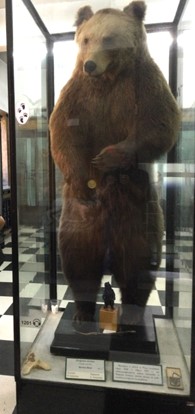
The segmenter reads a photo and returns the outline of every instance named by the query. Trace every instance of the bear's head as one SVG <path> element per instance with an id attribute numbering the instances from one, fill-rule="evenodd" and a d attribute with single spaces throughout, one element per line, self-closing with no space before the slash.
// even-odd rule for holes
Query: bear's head
<path id="1" fill-rule="evenodd" d="M 134 64 L 137 57 L 147 51 L 146 42 L 146 35 L 143 21 L 145 14 L 146 6 L 144 1 L 133 1 L 122 11 L 110 8 L 100 10 L 94 14 L 89 6 L 79 9 L 76 22 L 77 29 L 75 38 L 79 46 L 79 50 L 77 62 L 77 67 L 87 75 L 98 77 L 104 74 L 118 73 L 125 68 L 129 68 Z"/>

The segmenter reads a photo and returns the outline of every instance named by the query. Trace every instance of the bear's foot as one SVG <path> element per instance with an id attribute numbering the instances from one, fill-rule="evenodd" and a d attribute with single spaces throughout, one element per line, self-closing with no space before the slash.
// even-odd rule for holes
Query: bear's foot
<path id="1" fill-rule="evenodd" d="M 72 324 L 74 329 L 78 332 L 83 333 L 87 333 L 94 332 L 95 328 L 95 322 L 93 316 L 94 315 L 87 314 L 82 312 L 76 312 L 73 318 Z"/>
<path id="2" fill-rule="evenodd" d="M 77 305 L 77 309 L 73 317 L 73 321 L 72 323 L 75 330 L 81 332 L 85 333 L 89 332 L 94 331 L 95 327 L 94 315 L 95 311 L 95 304 L 90 302 L 77 302 L 76 305 Z"/>

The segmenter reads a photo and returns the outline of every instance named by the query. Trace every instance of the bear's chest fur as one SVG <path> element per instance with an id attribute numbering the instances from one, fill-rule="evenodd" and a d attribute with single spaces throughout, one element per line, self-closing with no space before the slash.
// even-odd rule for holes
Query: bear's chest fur
<path id="1" fill-rule="evenodd" d="M 67 119 L 76 119 L 76 123 L 78 128 L 78 132 L 82 137 L 82 142 L 92 151 L 91 156 L 93 157 L 107 145 L 111 144 L 115 144 L 125 139 L 134 123 L 136 112 L 136 105 L 135 86 L 131 78 L 119 79 L 115 82 L 109 82 L 105 80 L 84 76 L 79 77 L 81 78 L 71 80 L 64 92 L 64 96 L 65 108 Z"/>

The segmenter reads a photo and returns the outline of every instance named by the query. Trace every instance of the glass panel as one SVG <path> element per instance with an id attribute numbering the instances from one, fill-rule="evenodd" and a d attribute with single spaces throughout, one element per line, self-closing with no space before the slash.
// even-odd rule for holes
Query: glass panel
<path id="1" fill-rule="evenodd" d="M 0 59 L 1 57 L 1 53 L 7 54 L 6 53 L 6 32 L 5 15 L 5 0 L 2 0 L 0 3 Z"/>
<path id="2" fill-rule="evenodd" d="M 54 53 L 54 70 L 55 90 L 54 88 L 55 96 L 55 103 L 57 100 L 61 90 L 70 78 L 75 66 L 78 49 L 77 45 L 74 40 L 55 42 L 53 51 Z M 169 83 L 169 49 L 171 45 L 172 39 L 170 32 L 164 32 L 150 33 L 147 34 L 148 47 L 151 55 L 160 68 L 166 79 Z M 164 215 L 166 214 L 165 208 L 166 202 L 166 173 L 164 156 L 160 161 L 154 165 L 154 172 L 153 170 L 155 185 L 158 190 L 158 194 L 162 209 L 163 209 Z M 61 172 L 56 165 L 56 208 L 57 218 L 56 222 L 58 227 L 62 201 L 61 192 L 63 178 Z M 62 278 L 59 256 L 57 261 L 58 265 L 58 270 L 57 275 L 59 284 Z M 161 46 L 161 53 L 159 53 L 159 43 Z M 57 250 L 57 256 L 58 254 L 58 248 Z M 59 295 L 59 288 L 58 293 Z"/>
<path id="3" fill-rule="evenodd" d="M 178 263 L 180 264 L 178 272 L 178 277 L 174 282 L 174 294 L 177 299 L 177 306 L 173 306 L 173 317 L 181 347 L 190 372 L 191 368 L 191 335 L 192 313 L 192 294 L 193 272 L 193 246 L 194 238 L 193 234 L 194 222 L 194 173 L 195 151 L 195 82 L 194 78 L 195 68 L 195 63 L 192 57 L 192 51 L 194 35 L 195 19 L 195 5 L 193 0 L 189 0 L 185 12 L 179 26 L 178 39 L 178 46 L 179 50 L 178 59 L 178 91 L 179 101 L 182 112 L 182 124 L 177 152 L 178 163 L 177 168 L 173 170 L 174 174 L 172 177 L 175 183 L 176 191 L 176 244 L 178 255 Z"/>
<path id="4" fill-rule="evenodd" d="M 20 301 L 20 321 L 21 349 L 21 359 L 22 363 L 41 327 L 46 315 L 41 311 L 41 305 L 45 306 L 49 293 L 49 289 L 46 283 L 46 264 L 47 260 L 45 240 L 45 230 L 49 201 L 48 141 L 47 130 L 46 71 L 46 49 L 45 40 L 22 2 L 17 0 L 13 2 L 14 38 L 14 65 L 15 91 L 17 170 L 18 221 L 19 231 L 18 235 L 19 255 L 19 279 Z M 25 33 L 21 22 L 25 21 L 29 29 Z"/>
<path id="5" fill-rule="evenodd" d="M 8 132 L 8 120 L 7 116 L 3 115 L 0 121 L 1 131 L 1 144 L 2 164 L 2 186 L 3 190 L 7 190 L 10 189 L 10 181 L 9 154 Z"/>
<path id="6" fill-rule="evenodd" d="M 105 72 L 93 76 L 90 71 L 95 69 L 92 60 L 85 68 L 88 87 L 93 89 L 81 96 L 83 72 L 68 83 L 69 87 L 60 112 L 55 120 L 56 141 L 59 146 L 59 164 L 64 173 L 66 185 L 62 195 L 64 176 L 56 167 L 56 180 L 57 230 L 61 242 L 57 250 L 58 258 L 57 299 L 52 302 L 49 297 L 49 282 L 47 276 L 48 251 L 47 240 L 43 238 L 47 232 L 49 173 L 48 165 L 45 84 L 45 42 L 22 5 L 14 3 L 15 59 L 17 132 L 17 168 L 19 211 L 20 287 L 22 375 L 30 379 L 90 385 L 100 387 L 142 391 L 181 396 L 187 396 L 190 391 L 190 352 L 192 296 L 192 250 L 194 198 L 194 95 L 188 95 L 189 86 L 188 79 L 194 73 L 189 68 L 190 50 L 185 42 L 184 28 L 180 26 L 179 88 L 183 119 L 180 139 L 172 153 L 173 163 L 167 163 L 167 156 L 156 156 L 154 162 L 150 164 L 151 150 L 158 151 L 157 139 L 149 149 L 146 144 L 142 152 L 137 149 L 135 159 L 130 158 L 132 146 L 139 144 L 140 135 L 133 136 L 124 157 L 120 158 L 124 148 L 118 147 L 131 129 L 136 114 L 140 116 L 135 128 L 140 128 L 142 121 L 140 113 L 143 101 L 137 99 L 137 84 L 140 93 L 147 91 L 147 97 L 157 90 L 144 82 L 151 74 L 146 64 L 143 76 L 138 78 L 134 67 L 119 74 L 116 70 L 115 62 L 107 66 Z M 54 44 L 55 81 L 55 103 L 58 98 L 61 88 L 70 78 L 77 53 L 73 42 L 62 42 Z M 168 81 L 169 50 L 172 40 L 168 32 L 148 35 L 149 47 L 153 58 L 157 61 Z M 157 76 L 157 83 L 164 91 L 149 111 L 151 100 L 145 105 L 142 116 L 148 111 L 147 121 L 154 125 L 160 113 L 164 114 L 171 98 L 167 98 L 167 106 L 161 107 L 166 92 Z M 29 20 L 30 34 L 25 49 L 25 60 L 20 55 L 21 34 L 17 24 L 17 12 Z M 106 152 L 107 158 L 104 165 L 105 150 L 96 160 L 96 164 L 91 162 L 106 145 L 110 146 Z M 161 134 L 165 126 L 164 116 L 159 121 L 157 133 Z M 28 51 L 36 50 L 36 62 L 27 56 Z M 143 130 L 149 144 L 151 136 L 146 126 Z M 109 42 L 114 39 L 108 36 L 106 50 L 112 48 Z M 122 87 L 124 108 L 119 100 Z M 163 228 L 160 206 L 162 207 L 165 224 Z M 192 31 L 187 43 L 192 47 Z M 129 84 L 122 82 L 131 79 L 133 71 L 135 76 Z M 127 90 L 132 92 L 131 99 L 126 97 Z M 31 89 L 31 78 L 37 86 Z M 51 13 L 54 23 L 59 20 Z M 122 56 L 126 59 L 131 48 Z M 54 155 L 55 147 L 52 140 L 51 145 Z M 132 123 L 125 126 L 131 116 Z M 103 159 L 102 163 L 97 169 L 97 163 Z M 22 359 L 33 352 L 27 360 Z M 175 118 L 172 114 L 170 126 Z M 74 18 L 71 12 L 70 24 Z M 161 142 L 167 138 L 167 131 Z M 106 52 L 103 61 L 107 62 Z M 109 104 L 104 103 L 108 96 Z M 104 7 L 108 4 L 102 1 Z"/>
<path id="7" fill-rule="evenodd" d="M 66 41 L 55 42 L 53 50 L 54 56 L 54 81 L 55 85 L 54 90 L 54 99 L 56 103 L 62 88 L 70 78 L 72 74 L 75 65 L 77 52 L 77 48 L 76 43 L 72 40 Z M 56 200 L 56 229 L 58 229 L 61 210 L 62 204 L 62 190 L 63 176 L 58 167 L 56 167 L 55 174 Z M 57 245 L 57 277 L 59 285 L 57 290 L 58 298 L 62 298 L 62 287 L 60 287 L 63 280 L 64 284 L 64 278 L 62 274 L 58 249 Z"/>

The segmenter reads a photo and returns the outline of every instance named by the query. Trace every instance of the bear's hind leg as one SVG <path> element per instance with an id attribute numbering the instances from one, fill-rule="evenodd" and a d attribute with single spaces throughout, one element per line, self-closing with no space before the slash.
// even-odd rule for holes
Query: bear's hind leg
<path id="1" fill-rule="evenodd" d="M 76 307 L 76 310 L 74 316 L 74 326 L 78 328 L 86 322 L 93 321 L 95 312 L 96 302 L 97 295 L 100 287 L 102 275 L 102 265 L 103 259 L 97 256 L 92 254 L 90 247 L 88 249 L 84 242 L 78 249 L 69 246 L 67 255 L 63 244 L 60 248 L 63 271 L 69 283 L 69 285 L 72 291 Z"/>
<path id="2" fill-rule="evenodd" d="M 150 269 L 151 256 L 149 247 L 146 240 L 141 236 L 136 236 L 133 240 L 129 240 L 125 249 L 125 242 L 122 247 L 122 248 L 118 250 L 118 254 L 113 255 L 114 257 L 112 270 L 121 292 L 122 312 L 121 319 L 122 323 L 131 325 L 139 323 L 143 317 L 146 304 L 154 284 L 154 276 L 151 274 Z"/>
<path id="3" fill-rule="evenodd" d="M 121 294 L 122 307 L 122 311 L 121 324 L 127 324 L 134 325 L 139 324 L 142 320 L 144 315 L 145 307 L 154 284 L 154 280 L 152 276 L 149 271 L 144 271 L 140 272 L 137 272 L 133 274 L 132 273 L 128 275 L 129 279 L 124 284 L 120 286 Z"/>
<path id="4" fill-rule="evenodd" d="M 67 279 L 72 292 L 76 307 L 76 311 L 74 317 L 74 321 L 77 326 L 82 325 L 86 322 L 93 321 L 95 310 L 97 294 L 100 286 L 102 276 L 105 251 L 102 235 L 102 227 L 101 222 L 98 218 L 97 209 L 92 210 L 91 216 L 83 219 L 80 214 L 81 209 L 79 203 L 75 201 L 73 205 L 76 209 L 68 211 L 64 208 L 62 212 L 59 230 L 59 248 L 63 273 Z M 86 208 L 86 212 L 91 212 Z M 95 219 L 92 218 L 94 214 Z"/>

